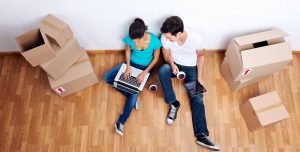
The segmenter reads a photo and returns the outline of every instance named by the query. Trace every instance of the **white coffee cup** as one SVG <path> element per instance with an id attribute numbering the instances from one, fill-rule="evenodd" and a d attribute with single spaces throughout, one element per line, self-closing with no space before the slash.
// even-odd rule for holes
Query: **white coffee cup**
<path id="1" fill-rule="evenodd" d="M 153 84 L 152 84 L 149 86 L 149 90 L 152 92 L 156 92 L 158 88 L 157 85 Z"/>
<path id="2" fill-rule="evenodd" d="M 185 79 L 186 75 L 185 72 L 181 71 L 179 71 L 176 76 L 177 76 L 177 78 L 181 80 Z"/>

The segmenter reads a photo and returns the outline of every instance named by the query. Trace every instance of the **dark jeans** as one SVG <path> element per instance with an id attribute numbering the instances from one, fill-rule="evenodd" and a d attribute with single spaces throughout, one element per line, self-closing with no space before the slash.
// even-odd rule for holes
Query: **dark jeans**
<path id="1" fill-rule="evenodd" d="M 127 98 L 126 104 L 125 104 L 123 112 L 120 116 L 118 120 L 119 123 L 125 124 L 126 121 L 130 115 L 131 112 L 136 102 L 139 95 L 139 92 L 138 94 L 134 94 L 128 93 L 122 90 L 118 89 L 116 89 L 120 92 Z M 108 84 L 113 85 L 114 79 L 116 76 L 118 72 L 122 65 L 123 64 L 120 64 L 116 66 L 115 67 L 105 74 L 103 78 Z M 132 66 L 139 69 L 144 70 L 148 67 L 136 64 L 132 62 L 131 61 L 131 66 Z"/>
<path id="2" fill-rule="evenodd" d="M 199 95 L 192 97 L 190 95 L 190 101 L 192 113 L 192 117 L 193 123 L 194 134 L 196 137 L 203 134 L 208 136 L 209 132 L 207 128 L 206 118 L 205 111 L 205 107 L 203 101 L 203 94 L 199 94 Z M 171 66 L 168 64 L 164 64 L 159 70 L 159 76 L 161 84 L 163 89 L 165 102 L 168 104 L 171 104 L 176 101 L 176 97 L 173 89 L 172 82 L 172 78 L 176 77 L 172 72 Z M 179 70 L 185 72 L 186 76 L 184 81 L 186 82 L 197 81 L 197 66 L 192 66 L 194 67 L 188 66 L 184 66 L 176 64 L 178 66 Z"/>

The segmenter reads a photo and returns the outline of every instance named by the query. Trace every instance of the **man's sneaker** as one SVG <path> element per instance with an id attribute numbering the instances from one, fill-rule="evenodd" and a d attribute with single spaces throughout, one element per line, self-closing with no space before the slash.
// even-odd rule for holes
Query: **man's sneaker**
<path id="1" fill-rule="evenodd" d="M 116 133 L 117 133 L 122 136 L 123 136 L 123 131 L 124 125 L 123 124 L 118 122 L 118 123 L 115 124 L 115 129 Z"/>
<path id="2" fill-rule="evenodd" d="M 177 107 L 176 107 L 172 105 L 171 104 L 167 117 L 167 123 L 168 125 L 172 125 L 174 122 L 177 116 L 177 112 L 180 106 L 180 105 Z"/>
<path id="3" fill-rule="evenodd" d="M 208 136 L 205 136 L 201 137 L 197 137 L 197 141 L 196 142 L 200 145 L 212 150 L 217 151 L 221 150 L 220 149 L 219 147 L 211 142 Z"/>
<path id="4" fill-rule="evenodd" d="M 140 98 L 138 98 L 134 106 L 136 110 L 139 110 L 141 107 L 141 103 L 139 99 Z"/>

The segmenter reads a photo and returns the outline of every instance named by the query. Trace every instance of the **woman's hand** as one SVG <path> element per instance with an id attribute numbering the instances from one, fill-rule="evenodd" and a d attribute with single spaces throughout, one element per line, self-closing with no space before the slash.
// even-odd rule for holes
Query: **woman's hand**
<path id="1" fill-rule="evenodd" d="M 130 66 L 127 66 L 126 71 L 125 70 L 124 75 L 125 79 L 129 79 L 129 78 L 131 74 L 132 73 L 131 68 Z"/>
<path id="2" fill-rule="evenodd" d="M 144 71 L 138 75 L 137 80 L 140 84 L 144 79 L 147 73 L 147 72 Z"/>

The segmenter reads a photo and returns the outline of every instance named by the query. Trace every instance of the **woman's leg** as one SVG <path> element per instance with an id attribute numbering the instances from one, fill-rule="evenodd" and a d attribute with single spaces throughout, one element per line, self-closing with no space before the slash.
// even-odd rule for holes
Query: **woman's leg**
<path id="1" fill-rule="evenodd" d="M 124 124 L 125 124 L 126 121 L 130 115 L 131 112 L 136 102 L 139 95 L 140 94 L 129 94 L 127 98 L 126 104 L 125 104 L 123 112 L 120 116 L 118 122 Z"/>
<path id="2" fill-rule="evenodd" d="M 107 83 L 113 86 L 114 80 L 116 76 L 122 65 L 122 63 L 116 66 L 104 75 L 103 78 L 106 82 Z M 125 96 L 128 97 L 129 93 L 126 92 L 122 90 L 115 88 Z"/>

